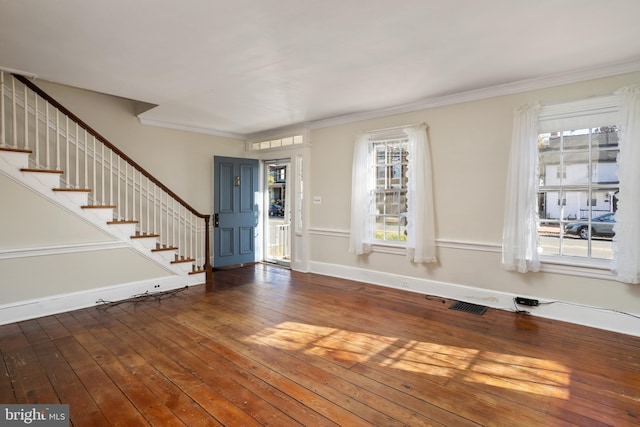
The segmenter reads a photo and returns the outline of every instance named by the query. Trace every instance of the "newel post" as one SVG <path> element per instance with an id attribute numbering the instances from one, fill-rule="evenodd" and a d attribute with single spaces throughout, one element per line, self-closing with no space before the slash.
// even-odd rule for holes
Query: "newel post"
<path id="1" fill-rule="evenodd" d="M 213 289 L 213 275 L 212 266 L 210 262 L 210 215 L 206 215 L 204 219 L 205 219 L 205 262 L 204 266 L 205 272 L 205 285 L 207 291 Z"/>

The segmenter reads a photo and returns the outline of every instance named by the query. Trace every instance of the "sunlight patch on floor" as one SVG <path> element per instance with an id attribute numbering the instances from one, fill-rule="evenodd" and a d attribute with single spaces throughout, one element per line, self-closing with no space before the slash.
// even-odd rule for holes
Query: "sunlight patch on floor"
<path id="1" fill-rule="evenodd" d="M 458 371 L 462 369 L 467 369 L 474 357 L 478 352 L 478 350 L 448 346 L 425 342 L 411 340 L 405 343 L 400 347 L 380 362 L 381 366 L 390 367 L 407 371 L 450 378 Z"/>
<path id="2" fill-rule="evenodd" d="M 332 328 L 304 324 L 293 322 L 284 322 L 274 327 L 266 328 L 262 331 L 247 338 L 251 342 L 269 345 L 286 350 L 302 351 L 308 354 L 330 358 L 352 363 L 365 362 L 388 346 L 394 343 L 395 339 L 372 334 L 358 333 Z M 384 346 L 380 346 L 380 341 L 385 342 Z"/>
<path id="3" fill-rule="evenodd" d="M 482 352 L 474 361 L 472 366 L 466 370 L 463 376 L 463 380 L 519 391 L 563 399 L 569 399 L 570 369 L 560 363 L 548 360 L 506 354 L 502 353 Z"/>
<path id="4" fill-rule="evenodd" d="M 343 363 L 373 363 L 379 366 L 428 375 L 451 378 L 455 377 L 459 380 L 568 400 L 571 370 L 564 365 L 555 361 L 494 352 L 484 352 L 480 350 L 412 340 L 406 340 L 385 336 L 293 322 L 284 322 L 275 326 L 266 328 L 261 331 L 246 338 L 248 342 L 266 345 L 290 351 L 300 351 L 307 354 L 330 358 Z"/>

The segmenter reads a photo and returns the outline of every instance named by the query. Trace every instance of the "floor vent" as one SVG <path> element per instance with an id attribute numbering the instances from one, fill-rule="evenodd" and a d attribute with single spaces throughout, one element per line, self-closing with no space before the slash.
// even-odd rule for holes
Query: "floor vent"
<path id="1" fill-rule="evenodd" d="M 488 307 L 470 303 L 457 301 L 449 307 L 449 309 L 461 311 L 479 315 L 483 315 L 486 311 Z"/>

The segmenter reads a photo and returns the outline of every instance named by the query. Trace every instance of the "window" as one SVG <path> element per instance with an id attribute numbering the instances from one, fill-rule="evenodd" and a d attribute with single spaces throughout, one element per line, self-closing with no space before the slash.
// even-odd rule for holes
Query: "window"
<path id="1" fill-rule="evenodd" d="M 613 124 L 606 126 L 568 130 L 564 129 L 538 134 L 538 165 L 537 178 L 539 183 L 538 202 L 538 210 L 539 220 L 538 231 L 541 254 L 545 255 L 591 259 L 613 259 L 612 241 L 613 237 L 614 214 L 617 208 L 616 200 L 619 189 L 617 158 L 618 154 L 619 129 Z"/>
<path id="2" fill-rule="evenodd" d="M 640 158 L 640 85 L 632 85 L 621 89 L 613 95 L 569 103 L 541 107 L 536 103 L 518 107 L 514 113 L 513 133 L 508 173 L 504 223 L 502 261 L 505 269 L 518 272 L 539 271 L 542 261 L 584 267 L 609 268 L 618 280 L 627 283 L 640 283 L 640 230 L 637 212 L 640 205 L 640 185 L 637 176 Z M 574 271 L 590 275 L 588 269 Z"/>
<path id="3" fill-rule="evenodd" d="M 250 144 L 250 149 L 253 151 L 259 150 L 263 150 L 275 148 L 287 148 L 290 146 L 303 144 L 304 138 L 302 134 L 294 135 L 281 138 L 271 139 L 252 142 Z"/>
<path id="4" fill-rule="evenodd" d="M 376 203 L 372 206 L 371 219 L 375 225 L 373 229 L 373 240 L 397 243 L 405 243 L 407 236 L 407 221 L 406 217 L 407 211 L 407 148 L 408 140 L 406 136 L 398 138 L 380 141 L 372 140 L 374 161 L 370 171 L 375 179 L 375 187 L 373 191 L 373 198 Z"/>
<path id="5" fill-rule="evenodd" d="M 367 132 L 357 137 L 354 150 L 352 184 L 350 252 L 359 255 L 373 251 L 375 246 L 386 245 L 404 246 L 407 256 L 414 262 L 435 262 L 435 228 L 433 216 L 433 193 L 431 181 L 431 167 L 426 124 Z"/>

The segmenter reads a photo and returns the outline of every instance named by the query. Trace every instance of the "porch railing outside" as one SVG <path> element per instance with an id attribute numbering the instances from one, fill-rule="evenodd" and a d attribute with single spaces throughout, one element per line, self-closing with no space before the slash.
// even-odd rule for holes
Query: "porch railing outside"
<path id="1" fill-rule="evenodd" d="M 290 223 L 284 223 L 282 224 L 270 224 L 269 227 L 268 259 L 279 261 L 290 262 L 291 256 L 290 239 L 291 228 Z"/>
<path id="2" fill-rule="evenodd" d="M 91 205 L 114 206 L 114 221 L 137 221 L 137 234 L 158 234 L 159 248 L 178 248 L 178 260 L 194 259 L 194 271 L 209 270 L 209 215 L 199 213 L 111 143 L 23 76 L 15 75 L 0 71 L 0 147 L 31 151 L 29 158 L 30 168 L 63 171 L 61 187 L 66 189 L 90 190 L 89 199 Z"/>

